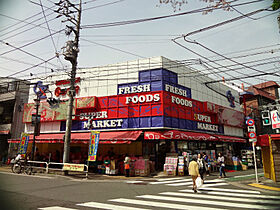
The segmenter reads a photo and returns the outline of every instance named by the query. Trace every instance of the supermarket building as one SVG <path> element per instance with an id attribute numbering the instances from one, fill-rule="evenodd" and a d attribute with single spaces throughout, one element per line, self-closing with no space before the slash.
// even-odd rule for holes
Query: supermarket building
<path id="1" fill-rule="evenodd" d="M 217 152 L 222 152 L 228 156 L 236 155 L 246 143 L 243 132 L 244 126 L 244 116 L 240 107 L 238 92 L 221 83 L 209 83 L 210 89 L 204 84 L 214 80 L 179 63 L 163 57 L 153 57 L 155 58 L 144 59 L 88 69 L 78 69 L 76 83 L 76 97 L 73 110 L 74 114 L 71 137 L 71 149 L 70 160 L 74 162 L 82 162 L 86 158 L 90 134 L 90 130 L 101 130 L 98 153 L 99 161 L 112 151 L 119 156 L 126 154 L 133 156 L 141 156 L 155 162 L 156 168 L 162 170 L 166 154 L 173 153 L 183 153 L 194 154 L 200 152 L 205 152 L 214 159 Z M 47 154 L 58 150 L 61 155 L 63 148 L 63 138 L 66 127 L 67 93 L 70 87 L 67 74 L 62 73 L 41 81 L 43 85 L 48 85 L 48 89 L 51 93 L 46 92 L 47 99 L 53 96 L 62 101 L 57 108 L 51 108 L 46 100 L 41 100 L 39 111 L 41 118 L 41 124 L 40 135 L 36 137 L 36 147 L 38 152 Z M 31 134 L 31 140 L 34 128 L 31 124 L 32 116 L 35 112 L 34 100 L 36 96 L 34 87 L 30 87 L 29 103 L 25 104 L 23 120 L 25 124 L 25 131 Z M 11 139 L 9 143 L 17 143 L 17 139 Z"/>

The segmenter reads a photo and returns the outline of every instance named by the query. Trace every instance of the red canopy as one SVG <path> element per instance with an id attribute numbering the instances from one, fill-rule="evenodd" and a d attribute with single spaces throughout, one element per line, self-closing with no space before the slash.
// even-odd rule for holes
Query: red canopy
<path id="1" fill-rule="evenodd" d="M 169 130 L 167 131 L 149 131 L 145 132 L 144 137 L 145 140 L 151 140 L 168 139 L 187 140 L 209 140 L 214 141 L 218 140 L 218 138 L 212 135 L 203 133 L 188 132 L 184 131 L 173 130 Z"/>
<path id="2" fill-rule="evenodd" d="M 234 142 L 246 142 L 246 139 L 241 138 L 237 137 L 228 136 L 222 135 L 212 135 L 204 133 L 189 132 L 183 131 L 173 130 L 170 130 L 166 131 L 149 131 L 145 132 L 144 137 L 145 140 L 157 140 L 162 139 L 160 140 L 167 139 L 187 140 L 198 140 L 215 141 Z"/>
<path id="3" fill-rule="evenodd" d="M 214 135 L 219 138 L 220 141 L 229 142 L 237 142 L 246 143 L 246 139 L 238 137 L 229 136 L 221 135 Z"/>
<path id="4" fill-rule="evenodd" d="M 139 137 L 142 132 L 143 131 L 119 131 L 117 132 L 100 132 L 100 143 L 102 144 L 106 144 L 131 143 L 131 141 L 135 141 Z M 42 134 L 38 136 L 36 136 L 36 143 L 64 143 L 63 139 L 64 133 L 60 133 L 56 134 Z M 86 132 L 88 133 L 71 133 L 71 142 L 74 143 L 83 143 L 87 144 L 89 142 L 90 136 L 90 132 Z M 18 139 L 9 139 L 8 142 L 11 143 L 18 143 L 21 141 Z M 30 143 L 33 139 L 33 135 L 29 135 Z"/>

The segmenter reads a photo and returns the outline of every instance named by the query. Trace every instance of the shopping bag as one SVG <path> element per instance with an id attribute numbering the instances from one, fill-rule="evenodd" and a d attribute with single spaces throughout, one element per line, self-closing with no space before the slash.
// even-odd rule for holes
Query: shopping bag
<path id="1" fill-rule="evenodd" d="M 203 182 L 201 178 L 202 177 L 197 177 L 196 182 L 197 189 L 198 188 L 200 188 L 202 186 Z"/>

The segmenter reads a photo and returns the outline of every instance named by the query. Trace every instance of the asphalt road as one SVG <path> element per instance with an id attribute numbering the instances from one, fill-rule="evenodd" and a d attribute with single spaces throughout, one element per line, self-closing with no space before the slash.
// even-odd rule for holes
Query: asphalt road
<path id="1" fill-rule="evenodd" d="M 124 179 L 88 180 L 74 179 L 67 177 L 56 176 L 34 175 L 13 174 L 5 172 L 0 172 L 0 178 L 1 182 L 0 189 L 0 209 L 9 210 L 17 209 L 21 210 L 30 209 L 44 209 L 48 210 L 53 209 L 94 209 L 84 206 L 90 204 L 87 202 L 97 202 L 102 206 L 98 208 L 96 203 L 90 203 L 97 209 L 127 209 L 131 206 L 131 209 L 164 209 L 168 207 L 170 209 L 218 209 L 253 209 L 276 208 L 280 206 L 280 198 L 267 198 L 271 201 L 264 201 L 268 203 L 260 203 L 258 196 L 267 196 L 256 191 L 249 192 L 248 190 L 240 189 L 238 187 L 229 185 L 222 180 L 217 180 L 216 177 L 210 177 L 205 185 L 211 190 L 196 194 L 191 191 L 190 177 L 178 177 L 165 179 L 139 178 Z M 220 194 L 214 195 L 206 194 L 217 189 Z M 267 200 L 266 197 L 261 198 Z M 186 189 L 186 192 L 181 191 Z M 60 208 L 54 208 L 55 206 Z"/>

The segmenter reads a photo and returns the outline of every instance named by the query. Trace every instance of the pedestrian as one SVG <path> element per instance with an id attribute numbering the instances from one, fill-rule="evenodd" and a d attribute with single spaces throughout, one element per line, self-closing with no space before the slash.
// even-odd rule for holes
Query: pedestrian
<path id="1" fill-rule="evenodd" d="M 209 161 L 209 159 L 206 153 L 204 151 L 203 154 L 203 158 L 205 162 L 206 166 L 206 175 L 209 176 L 210 175 L 210 171 L 211 165 Z"/>
<path id="2" fill-rule="evenodd" d="M 203 183 L 204 181 L 205 175 L 207 166 L 205 160 L 203 159 L 201 154 L 198 154 L 197 159 L 198 167 L 200 176 L 202 180 Z"/>
<path id="3" fill-rule="evenodd" d="M 192 160 L 189 164 L 188 171 L 189 169 L 189 175 L 191 175 L 193 183 L 193 187 L 194 193 L 197 193 L 197 189 L 196 182 L 197 177 L 201 177 L 200 176 L 198 168 L 197 157 L 195 154 L 192 158 Z"/>
<path id="4" fill-rule="evenodd" d="M 124 162 L 125 168 L 125 176 L 128 177 L 129 177 L 130 171 L 130 160 L 131 160 L 129 156 L 128 156 L 126 153 Z"/>
<path id="5" fill-rule="evenodd" d="M 222 178 L 222 173 L 224 176 L 225 177 L 226 177 L 225 170 L 225 159 L 223 155 L 221 155 L 223 154 L 219 152 L 218 155 L 218 159 L 217 161 L 220 167 L 219 170 L 220 173 L 219 178 Z"/>

